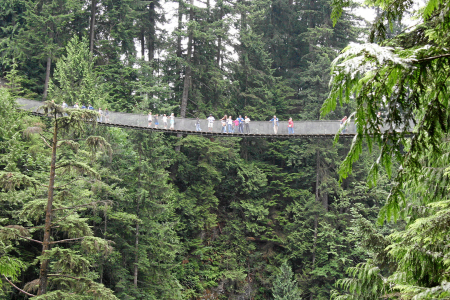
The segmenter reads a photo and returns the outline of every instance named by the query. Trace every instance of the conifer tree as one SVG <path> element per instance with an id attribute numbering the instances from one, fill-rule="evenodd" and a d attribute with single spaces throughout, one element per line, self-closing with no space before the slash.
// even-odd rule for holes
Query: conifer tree
<path id="1" fill-rule="evenodd" d="M 297 282 L 293 279 L 294 275 L 290 266 L 285 261 L 281 266 L 279 272 L 275 278 L 273 285 L 273 296 L 275 300 L 294 300 L 301 299 L 302 291 L 297 287 Z"/>

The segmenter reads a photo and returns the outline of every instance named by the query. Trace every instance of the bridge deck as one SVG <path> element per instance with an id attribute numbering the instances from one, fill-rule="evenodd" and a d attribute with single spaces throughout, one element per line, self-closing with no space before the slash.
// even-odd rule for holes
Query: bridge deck
<path id="1" fill-rule="evenodd" d="M 195 119 L 183 118 L 175 118 L 175 130 L 164 129 L 162 123 L 162 116 L 159 117 L 159 125 L 156 129 L 153 124 L 149 128 L 146 115 L 133 114 L 129 113 L 113 112 L 109 111 L 109 122 L 98 122 L 99 125 L 138 129 L 145 130 L 158 131 L 167 133 L 209 136 L 224 136 L 247 137 L 295 138 L 302 137 L 333 137 L 338 131 L 340 127 L 340 121 L 336 120 L 326 121 L 294 121 L 295 134 L 288 134 L 288 125 L 287 121 L 280 121 L 279 124 L 278 134 L 274 134 L 272 123 L 267 121 L 250 121 L 250 133 L 222 133 L 222 126 L 220 120 L 215 120 L 212 132 L 208 132 L 207 123 L 207 119 L 200 120 L 200 126 L 203 131 L 195 131 Z M 33 112 L 34 114 L 43 115 L 39 108 L 43 103 L 39 101 L 20 98 L 17 101 L 21 108 Z M 355 133 L 355 126 L 353 122 L 348 122 L 347 129 L 345 134 L 340 134 L 344 137 L 352 137 Z M 102 120 L 105 121 L 105 116 Z"/>

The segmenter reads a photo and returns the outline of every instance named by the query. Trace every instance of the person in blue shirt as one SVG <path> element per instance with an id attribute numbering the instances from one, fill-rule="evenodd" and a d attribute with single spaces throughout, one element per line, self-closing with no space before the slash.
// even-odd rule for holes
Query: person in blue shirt
<path id="1" fill-rule="evenodd" d="M 278 130 L 279 120 L 276 116 L 275 114 L 272 119 L 268 122 L 272 122 L 273 124 L 274 135 L 275 134 L 277 134 Z"/>
<path id="2" fill-rule="evenodd" d="M 94 110 L 93 105 L 92 107 L 90 103 L 88 106 L 89 111 L 90 110 Z"/>
<path id="3" fill-rule="evenodd" d="M 244 133 L 243 127 L 244 123 L 244 120 L 240 114 L 239 117 L 236 119 L 240 122 L 239 123 L 238 129 L 239 133 Z"/>
<path id="4" fill-rule="evenodd" d="M 82 109 L 86 109 L 86 106 L 83 104 L 81 108 Z"/>

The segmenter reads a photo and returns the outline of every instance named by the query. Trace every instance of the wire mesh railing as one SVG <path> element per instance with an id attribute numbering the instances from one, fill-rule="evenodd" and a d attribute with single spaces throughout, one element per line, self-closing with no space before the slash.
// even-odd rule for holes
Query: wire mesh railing
<path id="1" fill-rule="evenodd" d="M 189 134 L 225 134 L 229 135 L 276 136 L 306 136 L 335 135 L 339 130 L 341 125 L 339 120 L 315 121 L 294 121 L 294 133 L 289 134 L 288 129 L 288 121 L 279 121 L 277 132 L 275 134 L 273 123 L 269 121 L 250 121 L 248 125 L 236 126 L 226 124 L 225 129 L 223 128 L 221 120 L 216 119 L 213 123 L 212 128 L 208 128 L 208 120 L 204 119 L 199 120 L 199 127 L 196 119 L 175 117 L 173 127 L 171 130 L 170 118 L 167 116 L 167 125 L 163 121 L 163 116 L 159 116 L 153 115 L 150 127 L 148 121 L 148 116 L 143 114 L 128 113 L 108 111 L 108 116 L 104 110 L 103 115 L 98 119 L 99 123 L 112 126 L 140 128 L 144 129 L 173 132 L 185 132 Z M 21 109 L 43 114 L 43 112 L 40 108 L 44 102 L 20 98 L 16 100 Z M 353 122 L 347 122 L 345 130 L 342 134 L 353 135 L 357 131 Z M 156 125 L 157 121 L 160 124 Z"/>

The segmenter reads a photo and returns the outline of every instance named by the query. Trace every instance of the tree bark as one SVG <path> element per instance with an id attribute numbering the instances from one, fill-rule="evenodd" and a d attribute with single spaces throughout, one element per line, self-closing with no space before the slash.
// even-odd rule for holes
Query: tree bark
<path id="1" fill-rule="evenodd" d="M 136 289 L 137 287 L 138 278 L 139 264 L 139 224 L 137 220 L 136 224 L 135 239 L 135 252 L 134 273 L 134 285 Z M 138 144 L 139 162 L 138 179 L 137 185 L 138 187 L 138 195 L 136 199 L 136 215 L 139 220 L 140 212 L 140 199 L 141 197 L 139 195 L 141 187 L 141 175 L 142 169 L 141 165 L 142 159 L 141 155 L 142 153 L 142 148 L 140 143 Z"/>
<path id="2" fill-rule="evenodd" d="M 49 51 L 49 52 L 46 65 L 46 73 L 44 87 L 43 97 L 43 101 L 46 101 L 48 93 L 48 88 L 50 76 L 51 64 L 51 51 Z"/>
<path id="3" fill-rule="evenodd" d="M 51 159 L 50 174 L 48 189 L 48 199 L 46 211 L 46 215 L 44 229 L 44 236 L 42 244 L 43 245 L 41 254 L 44 255 L 46 251 L 50 249 L 51 224 L 52 220 L 52 209 L 54 190 L 56 163 L 57 138 L 58 126 L 57 118 L 56 113 L 54 114 L 55 120 L 53 136 L 52 153 Z M 47 292 L 48 280 L 48 270 L 49 260 L 45 260 L 41 262 L 39 282 L 38 295 L 42 295 Z"/>
<path id="4" fill-rule="evenodd" d="M 94 43 L 95 31 L 95 22 L 96 10 L 97 0 L 92 0 L 91 7 L 91 11 L 90 30 L 90 53 L 93 54 Z"/>
<path id="5" fill-rule="evenodd" d="M 149 33 L 147 39 L 148 60 L 150 62 L 154 60 L 155 46 L 155 31 L 156 33 L 155 26 L 155 6 L 154 1 L 151 1 L 149 5 L 149 22 L 150 24 L 149 29 Z"/>
<path id="6" fill-rule="evenodd" d="M 315 199 L 316 201 L 320 201 L 319 187 L 320 181 L 320 174 L 319 176 L 320 168 L 320 156 L 319 149 L 316 149 L 316 178 L 315 195 Z M 314 235 L 313 240 L 312 261 L 312 270 L 314 270 L 314 268 L 316 257 L 317 235 L 318 237 L 318 217 L 317 213 L 314 217 Z M 312 300 L 314 295 L 311 292 L 310 299 L 311 300 Z"/>
<path id="7" fill-rule="evenodd" d="M 188 43 L 186 62 L 186 66 L 182 97 L 180 113 L 181 117 L 186 118 L 187 103 L 189 94 L 189 90 L 191 83 L 192 70 L 190 66 L 192 53 L 192 48 L 193 32 L 192 28 L 189 28 Z M 193 21 L 194 15 L 193 7 L 194 3 L 194 0 L 190 0 L 190 21 Z"/>
<path id="8" fill-rule="evenodd" d="M 218 40 L 217 54 L 216 58 L 216 62 L 218 66 L 220 66 L 221 58 L 222 39 L 221 35 L 219 35 Z M 219 12 L 219 20 L 222 20 L 223 18 L 223 2 L 221 1 L 219 1 L 218 4 L 220 7 Z"/>

